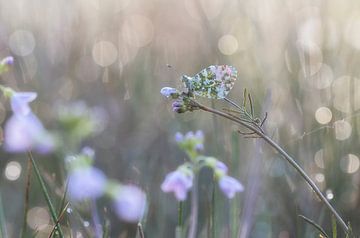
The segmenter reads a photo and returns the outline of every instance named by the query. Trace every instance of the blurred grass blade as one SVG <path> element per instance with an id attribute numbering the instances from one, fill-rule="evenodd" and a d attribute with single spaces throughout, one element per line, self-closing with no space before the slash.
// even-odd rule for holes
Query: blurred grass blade
<path id="1" fill-rule="evenodd" d="M 20 237 L 25 237 L 27 225 L 27 216 L 29 205 L 30 188 L 31 182 L 32 165 L 30 159 L 28 159 L 27 168 L 27 175 L 26 182 L 25 195 L 24 208 L 24 212 L 23 223 Z"/>
<path id="2" fill-rule="evenodd" d="M 311 225 L 321 233 L 324 237 L 329 238 L 330 238 L 327 234 L 321 227 L 321 226 L 316 223 L 310 219 L 302 215 L 298 215 L 298 217 L 302 218 L 305 221 Z M 335 223 L 336 225 L 336 220 Z"/>
<path id="3" fill-rule="evenodd" d="M 66 199 L 68 188 L 68 183 L 67 181 L 64 192 L 60 205 L 58 209 L 58 213 L 61 214 L 61 211 L 62 213 L 64 207 L 69 205 L 70 204 L 66 204 Z"/>
<path id="4" fill-rule="evenodd" d="M 138 235 L 139 233 L 140 238 L 145 238 L 142 226 L 140 222 L 139 222 L 137 226 L 138 230 Z"/>
<path id="5" fill-rule="evenodd" d="M 62 219 L 66 211 L 69 206 L 69 203 L 67 203 L 60 213 L 59 217 L 57 221 L 54 225 L 52 230 L 48 237 L 49 238 L 51 238 L 55 231 L 56 231 L 56 227 L 60 224 L 59 223 Z"/>
<path id="6" fill-rule="evenodd" d="M 336 220 L 334 216 L 331 216 L 332 226 L 332 233 L 333 237 L 332 235 L 333 238 L 337 238 L 337 227 Z"/>
<path id="7" fill-rule="evenodd" d="M 177 233 L 179 233 L 179 237 L 182 237 L 183 225 L 183 208 L 184 204 L 181 200 L 178 204 L 178 225 L 176 229 L 177 229 Z"/>
<path id="8" fill-rule="evenodd" d="M 216 188 L 215 185 L 215 178 L 213 175 L 213 182 L 212 180 L 213 185 L 212 186 L 211 196 L 211 200 L 210 217 L 211 215 L 210 219 L 211 237 L 211 238 L 215 238 L 216 231 L 215 224 L 215 210 L 216 206 L 215 195 Z"/>
<path id="9" fill-rule="evenodd" d="M 110 236 L 110 220 L 106 217 L 104 218 L 103 231 L 103 238 L 109 238 Z"/>
<path id="10" fill-rule="evenodd" d="M 27 154 L 32 163 L 36 176 L 39 182 L 44 196 L 50 212 L 52 219 L 55 224 L 61 238 L 65 237 L 64 236 L 61 227 L 57 224 L 58 218 L 56 214 L 55 208 L 51 201 L 50 197 L 48 192 L 44 181 L 42 177 L 34 159 L 31 152 L 29 151 Z"/>
<path id="11" fill-rule="evenodd" d="M 6 228 L 6 223 L 3 207 L 2 197 L 2 193 L 0 191 L 0 232 L 1 238 L 7 238 L 8 236 Z"/>

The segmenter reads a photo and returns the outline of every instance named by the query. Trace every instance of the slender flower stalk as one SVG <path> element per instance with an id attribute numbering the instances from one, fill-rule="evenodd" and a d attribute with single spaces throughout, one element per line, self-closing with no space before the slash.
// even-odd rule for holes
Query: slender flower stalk
<path id="1" fill-rule="evenodd" d="M 9 237 L 8 234 L 6 227 L 6 221 L 5 217 L 3 204 L 2 199 L 2 194 L 0 190 L 0 236 L 3 237 Z"/>
<path id="2" fill-rule="evenodd" d="M 27 174 L 26 183 L 25 194 L 24 209 L 23 226 L 22 224 L 21 236 L 19 237 L 25 237 L 27 225 L 27 222 L 26 222 L 29 205 L 30 189 L 31 180 L 32 166 L 31 161 L 32 160 L 28 159 L 27 168 Z"/>
<path id="3" fill-rule="evenodd" d="M 244 127 L 248 129 L 264 140 L 280 154 L 285 158 L 287 162 L 289 162 L 292 167 L 296 169 L 303 178 L 318 196 L 320 199 L 328 208 L 335 217 L 347 235 L 350 231 L 349 228 L 341 217 L 334 208 L 329 202 L 316 185 L 296 161 L 287 153 L 275 142 L 260 129 L 249 123 L 245 122 L 234 116 L 203 105 L 191 99 L 189 100 L 192 106 L 202 110 L 208 112 L 221 116 L 239 124 Z"/>
<path id="4" fill-rule="evenodd" d="M 193 187 L 191 193 L 191 209 L 190 222 L 190 226 L 189 231 L 188 238 L 196 238 L 197 229 L 198 215 L 198 173 L 194 173 L 194 178 Z"/>
<path id="5" fill-rule="evenodd" d="M 93 221 L 95 234 L 96 238 L 101 238 L 102 236 L 102 229 L 100 221 L 97 207 L 95 198 L 94 200 L 93 198 L 91 202 L 91 207 L 92 219 Z"/>
<path id="6" fill-rule="evenodd" d="M 179 201 L 178 204 L 178 223 L 177 228 L 178 226 L 177 230 L 179 231 L 180 235 L 180 237 L 184 237 L 182 236 L 183 226 L 183 221 L 182 223 L 183 217 L 183 207 L 184 203 L 183 201 Z"/>

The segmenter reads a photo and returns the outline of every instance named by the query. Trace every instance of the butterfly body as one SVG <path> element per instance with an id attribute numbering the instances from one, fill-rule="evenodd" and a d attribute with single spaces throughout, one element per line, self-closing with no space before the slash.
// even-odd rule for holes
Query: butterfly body
<path id="1" fill-rule="evenodd" d="M 190 77 L 185 75 L 182 76 L 182 80 L 185 84 L 186 88 L 192 93 L 198 96 L 210 98 L 215 99 L 222 99 L 226 97 L 226 96 L 232 88 L 236 80 L 237 76 L 237 70 L 233 66 L 223 65 L 213 65 L 204 69 L 194 76 Z"/>

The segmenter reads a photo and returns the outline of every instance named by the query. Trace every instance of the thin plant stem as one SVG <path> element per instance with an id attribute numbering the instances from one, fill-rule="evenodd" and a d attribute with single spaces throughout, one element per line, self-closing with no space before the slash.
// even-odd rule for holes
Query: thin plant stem
<path id="1" fill-rule="evenodd" d="M 56 227 L 59 223 L 63 217 L 66 211 L 69 206 L 69 203 L 67 203 L 64 207 L 60 213 L 59 217 L 57 221 L 54 225 L 50 234 L 49 234 L 48 238 L 51 238 L 56 229 Z"/>
<path id="2" fill-rule="evenodd" d="M 31 152 L 29 151 L 27 154 L 29 158 L 30 159 L 35 172 L 35 174 L 39 182 L 44 196 L 50 211 L 51 216 L 54 223 L 58 225 L 56 225 L 57 231 L 58 231 L 61 238 L 65 237 L 64 236 L 61 227 L 57 223 L 58 220 L 54 205 L 52 204 L 50 196 L 48 192 L 44 181 L 42 177 L 35 161 L 33 157 Z"/>
<path id="3" fill-rule="evenodd" d="M 191 196 L 191 207 L 190 226 L 189 231 L 188 238 L 196 238 L 197 229 L 198 213 L 198 176 L 197 172 L 194 173 L 193 186 Z"/>
<path id="4" fill-rule="evenodd" d="M 27 226 L 27 221 L 26 223 L 29 204 L 30 190 L 31 180 L 32 166 L 30 158 L 27 161 L 27 170 L 26 185 L 25 192 L 24 211 L 23 222 L 22 226 L 21 235 L 20 237 L 25 237 Z"/>
<path id="5" fill-rule="evenodd" d="M 334 216 L 331 217 L 332 223 L 332 236 L 333 238 L 337 238 L 337 231 L 336 218 L 335 220 Z"/>
<path id="6" fill-rule="evenodd" d="M 2 195 L 0 191 L 0 236 L 1 238 L 5 238 L 9 237 L 7 232 L 6 225 L 6 221 L 5 217 L 3 204 L 2 199 Z"/>
<path id="7" fill-rule="evenodd" d="M 193 100 L 191 100 L 194 106 L 204 111 L 216 114 L 223 117 L 233 121 L 248 129 L 252 131 L 267 142 L 267 143 L 286 159 L 289 164 L 298 171 L 298 172 L 313 190 L 317 194 L 319 198 L 328 208 L 335 217 L 347 235 L 349 232 L 349 228 L 341 217 L 334 208 L 329 202 L 316 185 L 296 161 L 287 153 L 275 142 L 261 130 L 238 119 L 237 118 L 217 110 L 203 105 Z"/>
<path id="8" fill-rule="evenodd" d="M 183 221 L 182 223 L 183 217 L 183 208 L 184 202 L 180 201 L 178 205 L 178 228 L 181 236 L 182 238 L 183 225 Z"/>
<path id="9" fill-rule="evenodd" d="M 101 238 L 102 236 L 100 221 L 98 211 L 96 204 L 96 201 L 93 199 L 91 202 L 92 219 L 93 219 L 95 234 L 96 238 Z"/>
<path id="10" fill-rule="evenodd" d="M 145 237 L 141 223 L 139 222 L 137 226 L 138 230 L 138 231 L 140 238 L 145 238 Z"/>
<path id="11" fill-rule="evenodd" d="M 237 108 L 241 110 L 242 110 L 244 109 L 231 100 L 227 98 L 224 98 L 225 101 Z"/>
<path id="12" fill-rule="evenodd" d="M 211 234 L 211 238 L 215 238 L 216 231 L 215 224 L 215 212 L 216 206 L 215 197 L 215 193 L 216 189 L 215 188 L 215 176 L 213 176 L 213 184 L 211 198 L 211 209 L 210 218 Z"/>
<path id="13" fill-rule="evenodd" d="M 329 236 L 320 226 L 310 219 L 302 215 L 298 215 L 298 217 L 302 218 L 304 220 L 308 223 L 310 224 L 320 232 L 321 234 L 327 238 L 331 238 Z"/>

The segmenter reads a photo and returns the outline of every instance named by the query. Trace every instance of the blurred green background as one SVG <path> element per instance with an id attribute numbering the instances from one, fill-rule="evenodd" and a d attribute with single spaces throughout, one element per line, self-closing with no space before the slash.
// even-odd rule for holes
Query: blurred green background
<path id="1" fill-rule="evenodd" d="M 238 127 L 224 120 L 203 112 L 175 114 L 171 111 L 171 103 L 158 93 L 163 86 L 180 87 L 181 74 L 193 75 L 209 65 L 228 64 L 238 68 L 238 79 L 229 97 L 240 103 L 244 87 L 252 94 L 256 111 L 261 118 L 268 111 L 268 118 L 265 125 L 267 133 L 295 158 L 316 182 L 345 220 L 350 221 L 356 234 L 360 234 L 359 201 L 359 136 L 360 82 L 358 77 L 360 69 L 360 2 L 335 0 L 315 1 L 255 0 L 251 1 L 221 0 L 152 0 L 82 0 L 66 1 L 20 0 L 8 1 L 0 0 L 0 57 L 14 55 L 15 64 L 12 70 L 1 76 L 1 83 L 22 91 L 37 91 L 40 97 L 31 105 L 47 127 L 51 129 L 55 105 L 84 100 L 89 106 L 100 108 L 106 113 L 106 125 L 102 131 L 84 144 L 92 146 L 96 151 L 96 165 L 112 178 L 139 185 L 147 192 L 149 204 L 148 213 L 143 225 L 146 237 L 173 237 L 177 220 L 177 204 L 173 196 L 161 192 L 160 185 L 166 174 L 181 164 L 186 155 L 176 147 L 173 137 L 176 131 L 203 130 L 205 134 L 205 153 L 223 160 L 231 169 L 231 175 L 241 180 L 246 190 L 230 202 L 215 188 L 216 237 L 316 237 L 315 229 L 296 216 L 303 214 L 330 230 L 331 218 L 329 213 L 294 170 L 287 165 L 274 151 L 261 141 L 241 137 L 236 131 Z M 26 155 L 12 155 L 2 152 L 0 156 L 1 180 L 1 192 L 9 237 L 17 237 L 22 223 L 26 172 Z M 46 205 L 34 178 L 30 200 L 29 230 L 39 230 L 37 237 L 47 237 L 51 224 Z M 36 156 L 54 199 L 60 199 L 62 184 L 60 177 L 62 173 L 61 159 L 54 156 Z M 200 189 L 201 198 L 200 205 L 199 237 L 209 237 L 208 228 L 213 186 L 210 171 L 203 171 Z M 127 237 L 126 226 L 113 216 L 109 204 L 100 201 L 99 207 L 106 206 L 106 217 L 110 217 L 112 237 Z M 0 121 L 4 122 L 10 113 L 8 103 L 2 97 L 0 107 Z M 225 103 L 200 99 L 205 104 L 223 108 Z M 76 237 L 87 237 L 79 231 Z M 73 222 L 75 231 L 79 222 Z"/>

